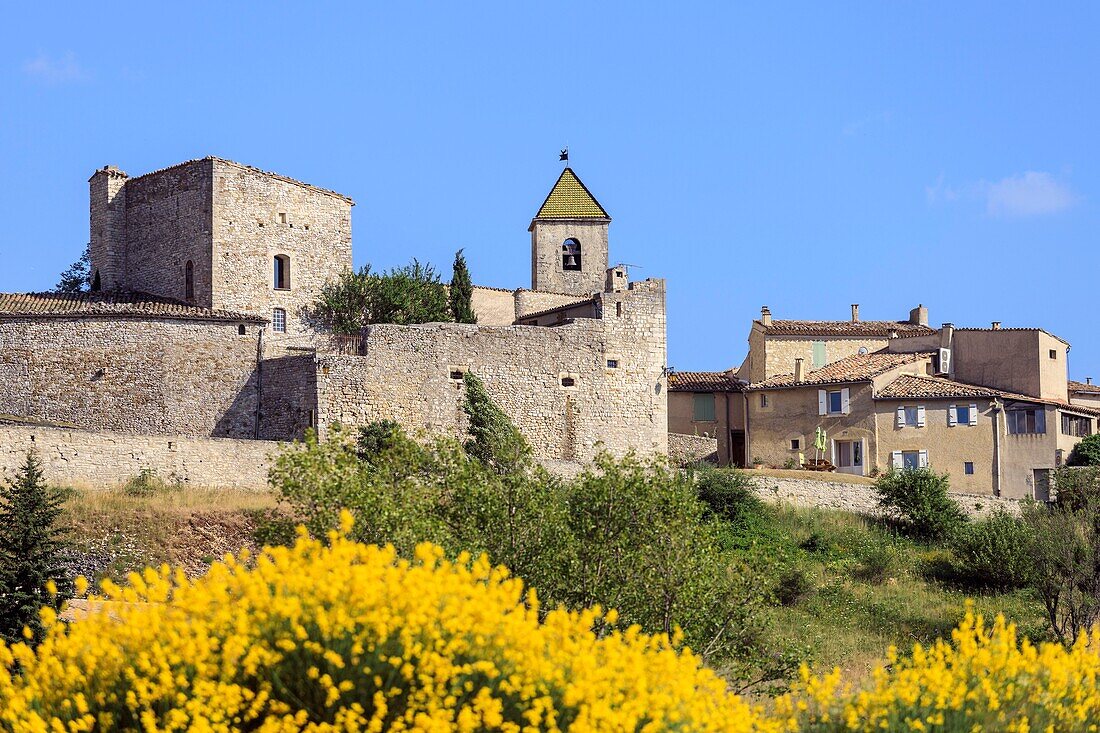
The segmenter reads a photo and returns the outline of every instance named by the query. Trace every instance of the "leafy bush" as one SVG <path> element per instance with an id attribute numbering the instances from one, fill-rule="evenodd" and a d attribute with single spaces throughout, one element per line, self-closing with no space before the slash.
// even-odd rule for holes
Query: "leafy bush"
<path id="1" fill-rule="evenodd" d="M 1100 466 L 1080 466 L 1070 467 L 1066 466 L 1056 470 L 1054 476 L 1054 484 L 1056 491 L 1055 501 L 1060 507 L 1076 510 L 1100 511 Z"/>
<path id="2" fill-rule="evenodd" d="M 179 491 L 182 487 L 182 481 L 174 475 L 167 480 L 161 477 L 155 469 L 149 468 L 142 468 L 138 474 L 129 478 L 122 486 L 123 493 L 132 496 L 150 496 L 171 491 Z"/>
<path id="3" fill-rule="evenodd" d="M 341 335 L 358 335 L 365 326 L 377 323 L 406 325 L 423 323 L 452 321 L 447 290 L 431 265 L 424 265 L 414 259 L 410 264 L 381 273 L 372 273 L 369 264 L 357 272 L 346 270 L 335 280 L 324 284 L 317 299 L 303 310 L 302 315 L 305 321 L 315 329 Z"/>
<path id="4" fill-rule="evenodd" d="M 890 516 L 901 523 L 908 532 L 919 538 L 934 540 L 946 539 L 966 521 L 966 515 L 958 505 L 948 494 L 948 478 L 946 474 L 940 475 L 927 468 L 893 470 L 879 477 L 875 483 L 879 506 Z"/>
<path id="5" fill-rule="evenodd" d="M 68 546 L 65 540 L 66 532 L 57 525 L 63 510 L 64 493 L 46 484 L 38 457 L 31 451 L 12 481 L 0 487 L 0 640 L 14 641 L 23 638 L 25 628 L 30 631 L 30 641 L 40 640 L 42 630 L 38 610 L 44 606 L 54 606 L 69 595 L 71 584 L 66 576 L 64 554 Z"/>
<path id="6" fill-rule="evenodd" d="M 789 607 L 796 605 L 807 597 L 814 589 L 813 581 L 805 570 L 796 566 L 787 569 L 780 573 L 775 586 L 774 593 L 777 601 L 783 606 Z"/>
<path id="7" fill-rule="evenodd" d="M 1068 466 L 1100 466 L 1100 433 L 1095 433 L 1084 438 L 1074 446 L 1066 462 Z"/>
<path id="8" fill-rule="evenodd" d="M 620 630 L 614 610 L 545 611 L 533 592 L 485 559 L 446 561 L 443 549 L 421 544 L 412 561 L 399 560 L 392 549 L 360 545 L 335 532 L 328 545 L 302 538 L 293 548 L 268 549 L 254 562 L 246 554 L 214 564 L 204 576 L 191 582 L 172 571 L 147 570 L 124 589 L 105 583 L 106 598 L 118 601 L 109 612 L 93 613 L 67 628 L 48 613 L 49 633 L 38 650 L 0 645 L 0 728 L 7 730 L 467 730 L 620 730 L 747 731 L 755 729 L 757 711 L 726 690 L 726 683 L 673 640 Z"/>
<path id="9" fill-rule="evenodd" d="M 949 544 L 952 554 L 952 579 L 957 583 L 969 588 L 1004 591 L 1028 586 L 1033 568 L 1034 544 L 1032 530 L 1026 523 L 1001 508 L 996 508 L 989 516 L 960 528 L 950 539 Z"/>
<path id="10" fill-rule="evenodd" d="M 756 523 L 758 519 L 764 512 L 764 504 L 755 492 L 756 486 L 755 480 L 743 471 L 731 468 L 721 469 L 710 467 L 703 467 L 699 470 L 695 487 L 699 498 L 706 506 L 712 515 L 728 522 L 738 529 L 746 528 Z"/>
<path id="11" fill-rule="evenodd" d="M 884 582 L 896 572 L 899 565 L 897 551 L 893 543 L 884 538 L 882 538 L 861 547 L 857 550 L 858 563 L 853 571 L 853 576 L 858 579 L 876 585 Z"/>
<path id="12" fill-rule="evenodd" d="M 1094 510 L 1087 508 L 1079 510 L 1064 506 L 1033 505 L 1025 509 L 1023 517 L 1030 529 L 1034 540 L 1032 582 L 1043 603 L 1050 629 L 1064 643 L 1074 643 L 1100 620 L 1100 522 Z"/>

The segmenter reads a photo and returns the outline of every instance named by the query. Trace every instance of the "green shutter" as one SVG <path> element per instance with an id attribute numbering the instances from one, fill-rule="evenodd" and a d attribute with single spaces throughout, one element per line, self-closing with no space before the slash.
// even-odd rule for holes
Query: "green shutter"
<path id="1" fill-rule="evenodd" d="M 713 393 L 696 393 L 694 396 L 693 420 L 700 422 L 710 422 L 715 420 L 715 399 Z"/>
<path id="2" fill-rule="evenodd" d="M 816 369 L 822 367 L 826 364 L 826 344 L 822 341 L 814 341 L 812 344 L 812 367 Z"/>

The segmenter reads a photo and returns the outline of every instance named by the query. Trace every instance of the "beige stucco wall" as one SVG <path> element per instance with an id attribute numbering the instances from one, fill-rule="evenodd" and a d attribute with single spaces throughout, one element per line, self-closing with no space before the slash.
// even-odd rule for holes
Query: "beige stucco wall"
<path id="1" fill-rule="evenodd" d="M 1010 498 L 1021 498 L 1033 496 L 1034 478 L 1034 469 L 1054 469 L 1056 465 L 1056 451 L 1058 447 L 1058 434 L 1060 430 L 1060 419 L 1057 408 L 1046 407 L 1046 432 L 1042 434 L 1007 434 L 1007 426 L 1003 413 L 999 417 L 999 429 L 1002 435 L 1003 455 L 1001 463 L 1002 480 L 1001 495 Z"/>
<path id="2" fill-rule="evenodd" d="M 674 433 L 690 435 L 710 436 L 716 439 L 720 466 L 730 465 L 731 430 L 744 430 L 744 395 L 737 392 L 724 392 L 714 393 L 716 421 L 694 421 L 694 392 L 675 391 L 668 394 L 668 429 L 670 434 Z M 733 462 L 744 461 L 744 457 L 739 457 Z"/>
<path id="3" fill-rule="evenodd" d="M 500 326 L 511 325 L 515 319 L 515 295 L 513 291 L 478 286 L 474 286 L 472 296 L 472 304 L 479 324 Z"/>
<path id="4" fill-rule="evenodd" d="M 1065 343 L 1044 332 L 1038 332 L 1039 346 L 1039 369 L 1041 384 L 1039 396 L 1045 399 L 1052 399 L 1064 402 L 1068 401 L 1068 350 Z M 1052 351 L 1057 357 L 1053 359 L 1049 358 Z"/>
<path id="5" fill-rule="evenodd" d="M 1071 403 L 1095 409 L 1100 409 L 1100 393 L 1087 393 L 1081 392 L 1073 394 L 1070 400 Z"/>
<path id="6" fill-rule="evenodd" d="M 891 467 L 892 451 L 928 450 L 929 467 L 940 473 L 948 473 L 952 491 L 973 494 L 994 494 L 996 464 L 994 450 L 995 414 L 988 398 L 976 399 L 899 400 L 877 400 L 877 414 L 878 454 L 875 462 L 883 471 Z M 896 413 L 899 406 L 925 406 L 925 427 L 897 427 Z M 978 415 L 977 424 L 949 426 L 948 417 L 950 405 L 968 405 L 976 404 Z M 964 462 L 974 462 L 974 475 L 965 475 Z"/>
<path id="7" fill-rule="evenodd" d="M 1048 334 L 1035 330 L 955 330 L 952 340 L 952 377 L 962 382 L 987 386 L 1043 399 L 1068 400 L 1066 385 L 1068 376 L 1066 345 Z M 1053 360 L 1048 354 L 1052 349 L 1056 356 Z"/>

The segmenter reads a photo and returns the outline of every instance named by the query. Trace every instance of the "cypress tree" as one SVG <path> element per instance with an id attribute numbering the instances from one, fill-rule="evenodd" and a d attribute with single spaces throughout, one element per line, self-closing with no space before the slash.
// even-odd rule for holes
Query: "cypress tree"
<path id="1" fill-rule="evenodd" d="M 463 407 L 469 419 L 469 438 L 465 443 L 465 449 L 469 455 L 503 476 L 521 471 L 530 464 L 531 449 L 523 435 L 503 410 L 493 402 L 480 378 L 471 372 L 463 374 L 466 391 L 466 397 Z"/>
<path id="2" fill-rule="evenodd" d="M 33 642 L 41 638 L 40 607 L 47 605 L 57 606 L 68 593 L 71 585 L 62 562 L 62 553 L 66 546 L 63 529 L 56 525 L 63 511 L 63 496 L 59 490 L 49 487 L 45 481 L 40 463 L 32 450 L 12 481 L 0 488 L 0 636 L 10 642 L 23 640 L 23 628 L 30 627 Z M 50 594 L 46 587 L 49 580 L 54 580 L 60 590 L 56 597 Z"/>
<path id="3" fill-rule="evenodd" d="M 477 324 L 477 318 L 472 305 L 473 286 L 462 248 L 456 252 L 453 268 L 453 274 L 449 294 L 451 311 L 455 322 Z"/>

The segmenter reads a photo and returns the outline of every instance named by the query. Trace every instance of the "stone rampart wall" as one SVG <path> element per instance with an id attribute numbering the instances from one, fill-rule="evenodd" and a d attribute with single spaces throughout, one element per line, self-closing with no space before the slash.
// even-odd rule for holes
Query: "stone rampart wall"
<path id="1" fill-rule="evenodd" d="M 668 433 L 668 451 L 670 464 L 677 466 L 684 466 L 703 461 L 707 461 L 717 463 L 718 442 L 716 438 L 678 433 Z"/>

